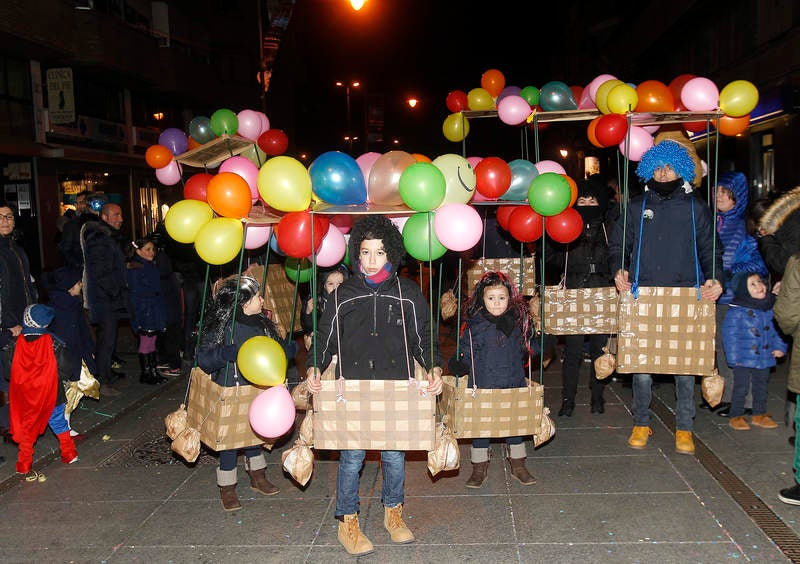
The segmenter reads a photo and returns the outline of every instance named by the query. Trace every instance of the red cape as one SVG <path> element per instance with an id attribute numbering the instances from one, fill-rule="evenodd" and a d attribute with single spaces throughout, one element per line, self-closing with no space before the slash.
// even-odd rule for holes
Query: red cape
<path id="1" fill-rule="evenodd" d="M 22 335 L 17 338 L 11 367 L 9 392 L 10 430 L 14 441 L 18 443 L 33 442 L 44 432 L 56 403 L 59 382 L 52 338 L 49 334 L 45 334 L 36 339 L 29 341 Z"/>

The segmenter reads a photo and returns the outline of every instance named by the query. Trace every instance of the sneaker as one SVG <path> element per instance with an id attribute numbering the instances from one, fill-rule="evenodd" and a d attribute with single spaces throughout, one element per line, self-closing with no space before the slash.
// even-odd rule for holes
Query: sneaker
<path id="1" fill-rule="evenodd" d="M 780 490 L 778 497 L 780 501 L 787 504 L 794 505 L 800 505 L 800 485 L 796 484 L 792 487 Z"/>
<path id="2" fill-rule="evenodd" d="M 163 369 L 158 369 L 158 373 L 164 376 L 174 377 L 175 376 L 179 376 L 183 373 L 180 368 L 171 368 L 168 366 Z"/>
<path id="3" fill-rule="evenodd" d="M 169 368 L 169 364 L 165 362 L 161 362 L 156 365 L 157 370 L 165 370 Z"/>
<path id="4" fill-rule="evenodd" d="M 647 445 L 648 439 L 653 433 L 649 426 L 634 426 L 628 441 L 628 445 L 632 448 L 637 449 L 643 449 Z"/>
<path id="5" fill-rule="evenodd" d="M 694 454 L 695 448 L 691 431 L 677 430 L 675 434 L 675 444 L 676 452 L 683 454 Z"/>
<path id="6" fill-rule="evenodd" d="M 750 422 L 754 425 L 762 428 L 773 429 L 778 427 L 777 423 L 771 418 L 770 414 L 763 414 L 759 415 L 753 415 Z"/>

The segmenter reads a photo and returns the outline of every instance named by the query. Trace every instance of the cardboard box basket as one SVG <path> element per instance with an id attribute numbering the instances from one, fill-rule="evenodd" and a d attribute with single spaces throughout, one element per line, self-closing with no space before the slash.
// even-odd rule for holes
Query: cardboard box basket
<path id="1" fill-rule="evenodd" d="M 525 257 L 522 263 L 520 258 L 481 258 L 469 262 L 466 272 L 467 287 L 465 295 L 470 295 L 473 289 L 483 274 L 489 271 L 501 271 L 508 275 L 519 288 L 520 270 L 522 265 L 522 286 L 520 291 L 521 295 L 531 296 L 536 294 L 535 257 Z"/>
<path id="2" fill-rule="evenodd" d="M 446 375 L 440 401 L 441 408 L 448 417 L 448 424 L 456 438 L 494 438 L 535 435 L 540 428 L 544 406 L 543 399 L 545 386 L 533 382 L 530 387 L 503 389 L 477 389 L 474 398 L 472 389 L 467 387 L 469 378 Z"/>
<path id="3" fill-rule="evenodd" d="M 587 334 L 612 334 L 617 332 L 617 306 L 619 299 L 616 287 L 581 288 L 569 289 L 558 286 L 546 286 L 545 291 L 544 311 L 545 319 L 545 332 L 554 335 Z"/>

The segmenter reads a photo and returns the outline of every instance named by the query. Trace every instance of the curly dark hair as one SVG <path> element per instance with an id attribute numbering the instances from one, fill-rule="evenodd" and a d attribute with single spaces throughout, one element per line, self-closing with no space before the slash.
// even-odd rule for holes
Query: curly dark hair
<path id="1" fill-rule="evenodd" d="M 382 240 L 388 261 L 397 270 L 405 257 L 405 249 L 402 236 L 396 226 L 385 216 L 376 214 L 366 216 L 355 223 L 351 231 L 349 245 L 349 255 L 353 265 L 353 272 L 359 272 L 357 265 L 361 242 L 365 240 L 376 239 Z"/>

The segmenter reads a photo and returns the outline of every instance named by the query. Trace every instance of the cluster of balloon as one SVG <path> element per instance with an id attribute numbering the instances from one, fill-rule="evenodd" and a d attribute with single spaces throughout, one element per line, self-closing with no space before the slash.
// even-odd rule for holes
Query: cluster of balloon
<path id="1" fill-rule="evenodd" d="M 644 126 L 630 125 L 626 116 L 630 113 L 677 112 L 683 111 L 702 112 L 722 112 L 720 119 L 684 123 L 682 127 L 691 133 L 716 128 L 722 135 L 734 136 L 746 130 L 750 122 L 750 114 L 758 103 L 758 90 L 750 81 L 736 80 L 729 83 L 720 91 L 714 82 L 707 78 L 684 73 L 676 77 L 668 84 L 655 80 L 647 80 L 637 85 L 626 83 L 609 74 L 601 74 L 596 77 L 584 88 L 579 105 L 579 109 L 598 108 L 603 115 L 593 119 L 587 127 L 587 136 L 590 142 L 597 147 L 607 147 L 618 146 L 621 153 L 630 160 L 638 161 L 647 150 L 653 146 L 653 136 L 659 125 Z"/>

